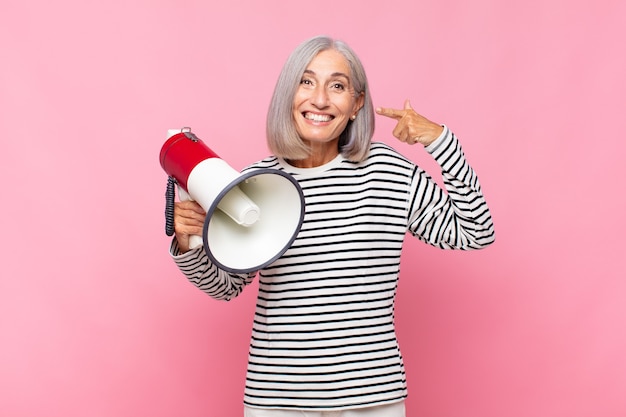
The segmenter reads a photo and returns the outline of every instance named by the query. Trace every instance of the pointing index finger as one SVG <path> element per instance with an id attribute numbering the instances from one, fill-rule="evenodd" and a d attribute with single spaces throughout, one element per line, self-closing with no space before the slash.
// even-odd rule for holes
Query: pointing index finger
<path id="1" fill-rule="evenodd" d="M 376 107 L 376 112 L 381 115 L 395 119 L 399 119 L 403 117 L 405 112 L 404 110 L 399 110 L 390 108 L 378 107 L 377 109 Z"/>

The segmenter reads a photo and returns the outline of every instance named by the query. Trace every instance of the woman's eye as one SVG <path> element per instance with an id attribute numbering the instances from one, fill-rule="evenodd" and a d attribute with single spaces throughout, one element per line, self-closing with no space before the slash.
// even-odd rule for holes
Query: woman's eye
<path id="1" fill-rule="evenodd" d="M 334 89 L 343 91 L 345 88 L 343 84 L 341 83 L 336 83 L 332 84 L 332 86 L 333 90 Z"/>
<path id="2" fill-rule="evenodd" d="M 302 79 L 301 82 L 302 85 L 312 85 L 312 81 L 308 79 Z"/>

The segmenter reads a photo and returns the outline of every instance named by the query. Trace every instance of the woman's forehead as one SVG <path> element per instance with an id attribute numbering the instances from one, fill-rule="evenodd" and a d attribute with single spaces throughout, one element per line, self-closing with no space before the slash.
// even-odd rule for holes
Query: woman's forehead
<path id="1" fill-rule="evenodd" d="M 350 66 L 346 58 L 339 52 L 333 49 L 332 49 L 322 51 L 315 56 L 308 65 L 305 72 L 309 73 L 313 73 L 317 75 L 336 76 L 342 75 L 349 79 L 351 72 Z"/>

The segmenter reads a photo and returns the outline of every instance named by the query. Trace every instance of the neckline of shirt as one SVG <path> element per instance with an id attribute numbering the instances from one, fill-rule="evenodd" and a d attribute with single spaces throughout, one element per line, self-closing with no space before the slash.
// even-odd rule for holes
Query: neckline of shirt
<path id="1" fill-rule="evenodd" d="M 328 162 L 322 165 L 316 167 L 308 168 L 302 168 L 296 167 L 290 164 L 282 158 L 277 158 L 278 162 L 285 171 L 291 174 L 309 175 L 314 174 L 325 172 L 340 165 L 344 161 L 344 157 L 339 153 L 335 158 Z"/>

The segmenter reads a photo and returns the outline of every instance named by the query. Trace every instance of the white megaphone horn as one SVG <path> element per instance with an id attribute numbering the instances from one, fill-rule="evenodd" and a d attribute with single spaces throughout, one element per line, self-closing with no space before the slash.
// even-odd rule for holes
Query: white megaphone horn
<path id="1" fill-rule="evenodd" d="M 301 227 L 304 215 L 304 198 L 300 186 L 292 176 L 280 170 L 265 168 L 255 169 L 241 174 L 228 165 L 188 128 L 168 130 L 168 137 L 160 152 L 160 164 L 170 178 L 170 186 L 174 181 L 178 184 L 179 200 L 195 200 L 207 212 L 202 236 L 192 236 L 189 241 L 192 249 L 202 244 L 209 258 L 220 268 L 233 273 L 246 273 L 262 269 L 278 259 L 292 244 Z M 173 190 L 168 189 L 168 206 L 166 210 L 166 228 L 168 235 L 173 234 Z"/>

